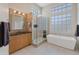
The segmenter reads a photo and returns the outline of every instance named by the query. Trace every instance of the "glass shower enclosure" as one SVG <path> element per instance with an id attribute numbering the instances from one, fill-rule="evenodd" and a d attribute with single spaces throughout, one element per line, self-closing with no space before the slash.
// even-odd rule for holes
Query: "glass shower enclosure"
<path id="1" fill-rule="evenodd" d="M 48 18 L 43 16 L 39 16 L 37 17 L 33 17 L 32 24 L 32 43 L 35 45 L 39 45 L 40 44 L 46 40 L 46 36 L 48 32 Z"/>

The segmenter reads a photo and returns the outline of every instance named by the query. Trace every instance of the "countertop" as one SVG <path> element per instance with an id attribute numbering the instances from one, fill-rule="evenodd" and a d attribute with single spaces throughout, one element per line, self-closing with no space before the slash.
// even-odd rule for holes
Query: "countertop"
<path id="1" fill-rule="evenodd" d="M 12 36 L 24 34 L 32 33 L 33 32 L 21 31 L 11 31 L 10 33 L 9 31 L 9 36 Z"/>

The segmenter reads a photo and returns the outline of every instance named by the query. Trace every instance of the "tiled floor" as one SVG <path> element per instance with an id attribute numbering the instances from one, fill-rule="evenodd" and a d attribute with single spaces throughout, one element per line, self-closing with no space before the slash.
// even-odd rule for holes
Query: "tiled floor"
<path id="1" fill-rule="evenodd" d="M 14 53 L 13 55 L 79 55 L 79 52 L 78 51 L 74 51 L 60 47 L 46 42 L 40 45 L 41 46 L 36 47 L 32 45 L 29 46 Z"/>

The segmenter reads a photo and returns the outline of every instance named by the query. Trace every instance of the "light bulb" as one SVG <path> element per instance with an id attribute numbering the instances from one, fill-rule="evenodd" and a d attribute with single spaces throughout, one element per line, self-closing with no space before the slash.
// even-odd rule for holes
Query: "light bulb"
<path id="1" fill-rule="evenodd" d="M 21 14 L 21 12 L 18 12 L 18 14 Z"/>
<path id="2" fill-rule="evenodd" d="M 18 11 L 14 10 L 13 12 L 16 13 Z"/>
<path id="3" fill-rule="evenodd" d="M 26 15 L 24 13 L 21 15 Z"/>

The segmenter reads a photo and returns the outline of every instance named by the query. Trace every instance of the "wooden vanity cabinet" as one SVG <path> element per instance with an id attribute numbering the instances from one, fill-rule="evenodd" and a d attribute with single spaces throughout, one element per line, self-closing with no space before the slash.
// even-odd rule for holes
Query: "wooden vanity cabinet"
<path id="1" fill-rule="evenodd" d="M 21 34 L 13 36 L 10 36 L 10 40 L 9 43 L 10 41 L 9 46 L 9 53 L 12 53 L 18 50 L 27 46 L 31 44 L 32 40 L 32 34 L 30 33 L 26 34 Z"/>

